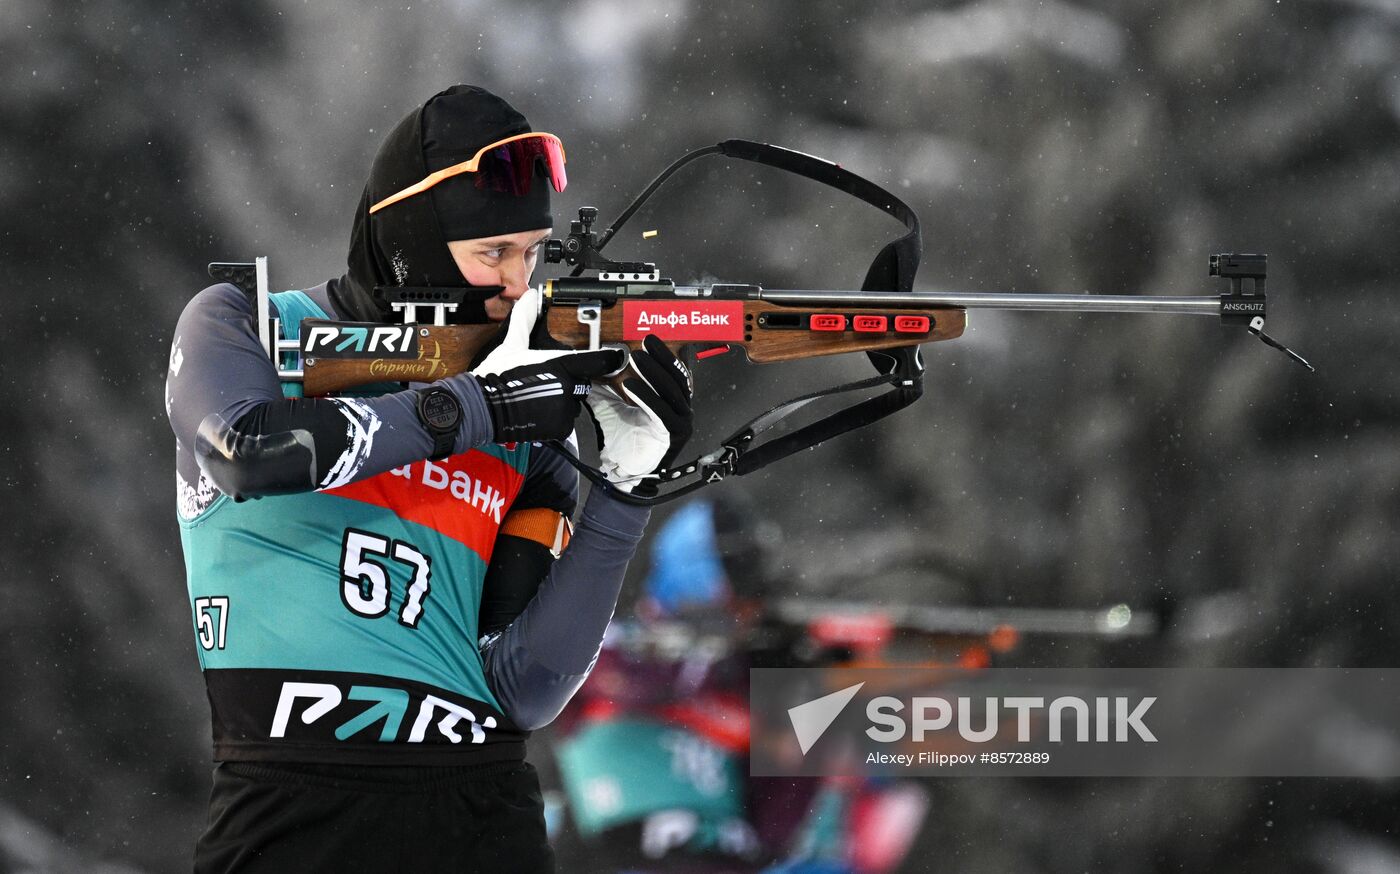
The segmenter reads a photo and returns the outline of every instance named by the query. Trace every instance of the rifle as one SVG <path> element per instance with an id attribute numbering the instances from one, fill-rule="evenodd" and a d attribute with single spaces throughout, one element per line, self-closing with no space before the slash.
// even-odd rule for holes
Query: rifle
<path id="1" fill-rule="evenodd" d="M 918 217 L 898 196 L 836 164 L 782 147 L 741 140 L 729 140 L 687 154 L 660 173 L 602 235 L 593 230 L 599 210 L 583 206 L 565 238 L 546 242 L 545 261 L 575 267 L 571 275 L 542 283 L 548 337 L 562 349 L 639 348 L 647 333 L 654 333 L 675 351 L 694 346 L 700 359 L 741 348 L 750 362 L 764 363 L 854 352 L 867 352 L 879 375 L 790 399 L 751 420 L 710 452 L 658 474 L 663 485 L 694 480 L 653 498 L 615 492 L 619 500 L 642 504 L 665 502 L 731 475 L 741 475 L 900 410 L 922 396 L 921 344 L 959 338 L 966 327 L 968 309 L 1187 314 L 1217 316 L 1224 325 L 1241 326 L 1312 371 L 1311 364 L 1265 333 L 1267 256 L 1258 253 L 1210 255 L 1209 275 L 1230 281 L 1229 293 L 1187 297 L 1002 293 L 924 293 L 911 291 L 921 252 Z M 693 160 L 712 154 L 768 165 L 839 189 L 902 221 L 908 232 L 885 246 L 872 263 L 861 290 L 771 290 L 752 284 L 676 285 L 649 262 L 612 261 L 601 253 L 620 228 L 671 175 Z M 237 284 L 256 297 L 260 340 L 285 381 L 301 382 L 305 395 L 320 396 L 372 383 L 432 381 L 466 371 L 503 328 L 495 324 L 449 324 L 468 294 L 498 293 L 499 289 L 385 287 L 380 291 L 405 320 L 401 325 L 303 320 L 298 340 L 280 340 L 280 325 L 269 314 L 266 257 L 251 264 L 210 264 L 210 276 Z M 759 444 L 755 438 L 816 399 L 889 386 L 887 392 L 836 411 L 801 428 Z M 603 475 L 557 441 L 550 444 L 599 487 L 612 489 Z M 418 321 L 425 308 L 431 321 Z"/>

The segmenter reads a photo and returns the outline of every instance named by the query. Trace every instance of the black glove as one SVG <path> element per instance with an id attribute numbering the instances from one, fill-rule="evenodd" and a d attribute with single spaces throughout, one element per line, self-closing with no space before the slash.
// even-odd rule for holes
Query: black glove
<path id="1" fill-rule="evenodd" d="M 495 443 L 543 441 L 568 438 L 583 402 L 590 394 L 590 381 L 615 371 L 622 365 L 623 358 L 620 350 L 599 350 L 590 352 L 563 353 L 540 363 L 519 366 L 497 374 L 471 374 L 481 386 L 492 419 Z"/>
<path id="2" fill-rule="evenodd" d="M 599 431 L 600 468 L 620 490 L 640 495 L 656 494 L 656 481 L 646 476 L 672 463 L 693 431 L 691 372 L 656 335 L 647 335 L 642 350 L 632 352 L 622 387 L 628 399 L 622 400 L 610 387 L 602 386 L 587 400 Z"/>

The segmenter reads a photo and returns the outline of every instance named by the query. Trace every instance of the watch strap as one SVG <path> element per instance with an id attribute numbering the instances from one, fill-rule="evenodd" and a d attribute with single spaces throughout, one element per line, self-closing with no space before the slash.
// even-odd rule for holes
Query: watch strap
<path id="1" fill-rule="evenodd" d="M 450 391 L 440 387 L 417 388 L 418 399 L 415 406 L 419 420 L 434 442 L 430 460 L 439 460 L 453 454 L 462 417 L 461 404 Z"/>

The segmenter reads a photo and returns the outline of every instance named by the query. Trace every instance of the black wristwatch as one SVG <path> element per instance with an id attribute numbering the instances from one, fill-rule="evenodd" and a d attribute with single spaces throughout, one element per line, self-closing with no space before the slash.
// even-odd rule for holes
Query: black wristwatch
<path id="1" fill-rule="evenodd" d="M 435 442 L 429 460 L 439 460 L 452 454 L 455 446 L 462 414 L 460 403 L 452 393 L 445 389 L 437 387 L 430 387 L 417 390 L 419 396 L 416 407 L 418 417 Z"/>

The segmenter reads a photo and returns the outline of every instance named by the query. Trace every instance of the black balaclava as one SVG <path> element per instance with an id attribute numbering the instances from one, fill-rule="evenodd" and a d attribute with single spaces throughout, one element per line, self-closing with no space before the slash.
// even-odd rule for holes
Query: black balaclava
<path id="1" fill-rule="evenodd" d="M 380 290 L 387 286 L 473 288 L 463 277 L 447 247 L 447 242 L 551 227 L 548 169 L 537 165 L 529 192 L 521 197 L 476 186 L 476 173 L 460 174 L 370 215 L 370 206 L 419 181 L 432 172 L 469 159 L 482 147 L 510 136 L 531 131 L 528 121 L 504 100 L 477 86 L 457 85 L 439 93 L 396 125 L 379 149 L 354 217 L 347 273 L 329 286 L 333 305 L 346 317 L 360 321 L 397 322 L 403 318 L 389 306 Z M 471 296 L 452 321 L 482 323 L 488 321 L 482 302 L 500 291 L 495 287 Z"/>

